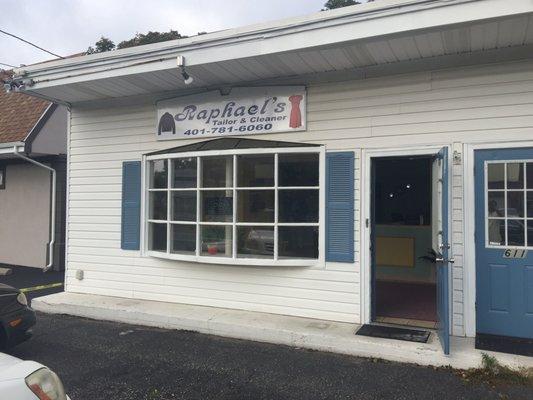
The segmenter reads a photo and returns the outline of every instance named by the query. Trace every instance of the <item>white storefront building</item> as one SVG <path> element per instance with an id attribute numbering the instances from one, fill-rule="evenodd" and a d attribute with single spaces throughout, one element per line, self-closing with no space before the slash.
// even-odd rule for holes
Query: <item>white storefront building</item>
<path id="1" fill-rule="evenodd" d="M 449 352 L 449 336 L 476 338 L 477 348 L 531 355 L 533 350 L 533 269 L 528 263 L 533 237 L 533 163 L 533 3 L 529 0 L 385 0 L 302 17 L 110 52 L 50 62 L 18 69 L 17 74 L 27 93 L 65 104 L 70 108 L 68 151 L 68 204 L 66 292 L 248 311 L 372 326 L 392 325 L 437 330 L 445 353 Z"/>

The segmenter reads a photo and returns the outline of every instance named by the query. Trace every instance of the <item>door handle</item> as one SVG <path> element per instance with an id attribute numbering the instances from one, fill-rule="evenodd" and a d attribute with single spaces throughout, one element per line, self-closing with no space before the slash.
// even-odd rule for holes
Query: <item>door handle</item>
<path id="1" fill-rule="evenodd" d="M 442 257 L 439 256 L 434 260 L 438 263 L 442 263 L 447 262 L 453 264 L 455 261 L 454 257 L 450 258 L 451 259 L 446 260 Z"/>

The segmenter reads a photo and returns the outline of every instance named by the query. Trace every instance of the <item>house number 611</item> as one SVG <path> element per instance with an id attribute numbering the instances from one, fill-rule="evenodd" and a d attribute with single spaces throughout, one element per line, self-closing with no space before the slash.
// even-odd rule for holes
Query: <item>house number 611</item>
<path id="1" fill-rule="evenodd" d="M 506 249 L 503 254 L 503 258 L 517 258 L 521 259 L 525 258 L 527 254 L 527 250 L 525 249 Z"/>

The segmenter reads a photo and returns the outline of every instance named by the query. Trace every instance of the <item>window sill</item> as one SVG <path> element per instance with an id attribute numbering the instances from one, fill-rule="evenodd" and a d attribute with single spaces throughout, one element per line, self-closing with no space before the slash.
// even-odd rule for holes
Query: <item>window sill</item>
<path id="1" fill-rule="evenodd" d="M 209 264 L 249 266 L 254 266 L 281 267 L 285 266 L 308 267 L 314 267 L 316 268 L 324 266 L 324 262 L 319 259 L 286 259 L 274 261 L 274 260 L 251 258 L 239 258 L 219 257 L 191 256 L 150 251 L 149 251 L 145 253 L 145 255 L 151 257 L 163 259 L 181 261 Z"/>

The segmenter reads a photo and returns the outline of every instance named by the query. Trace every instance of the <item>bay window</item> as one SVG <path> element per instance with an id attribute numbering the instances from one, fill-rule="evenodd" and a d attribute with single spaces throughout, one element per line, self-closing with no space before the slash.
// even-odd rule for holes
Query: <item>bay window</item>
<path id="1" fill-rule="evenodd" d="M 233 264 L 296 265 L 309 265 L 317 262 L 321 259 L 323 192 L 322 183 L 323 153 L 320 147 L 306 148 L 232 150 L 208 152 L 160 154 L 146 158 L 146 209 L 145 249 L 149 255 L 184 260 Z"/>

